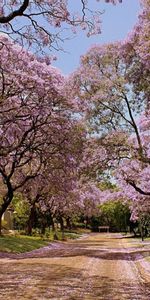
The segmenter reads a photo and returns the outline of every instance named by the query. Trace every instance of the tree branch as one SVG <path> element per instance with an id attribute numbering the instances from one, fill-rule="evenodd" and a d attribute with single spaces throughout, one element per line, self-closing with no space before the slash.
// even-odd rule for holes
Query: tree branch
<path id="1" fill-rule="evenodd" d="M 133 181 L 129 179 L 127 179 L 126 182 L 132 186 L 133 188 L 134 186 L 134 189 L 138 192 L 143 195 L 150 196 L 150 192 L 146 192 L 141 189 L 142 188 L 137 187 L 137 186 L 134 181 Z"/>
<path id="2" fill-rule="evenodd" d="M 14 11 L 7 16 L 0 16 L 0 23 L 3 24 L 7 23 L 14 19 L 14 18 L 18 16 L 22 16 L 24 12 L 27 8 L 29 4 L 29 0 L 24 0 L 23 4 L 21 5 L 19 9 Z"/>

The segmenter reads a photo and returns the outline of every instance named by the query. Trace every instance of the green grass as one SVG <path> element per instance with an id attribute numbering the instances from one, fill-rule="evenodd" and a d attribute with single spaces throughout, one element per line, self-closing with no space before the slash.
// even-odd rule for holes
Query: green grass
<path id="1" fill-rule="evenodd" d="M 145 237 L 143 242 L 141 239 L 141 237 L 132 237 L 130 238 L 125 238 L 127 243 L 128 243 L 128 245 L 129 247 L 140 248 L 146 249 L 150 247 L 150 237 L 146 238 Z"/>
<path id="2" fill-rule="evenodd" d="M 0 251 L 4 252 L 21 253 L 31 251 L 47 245 L 50 243 L 50 240 L 43 240 L 42 238 L 38 237 L 19 236 L 3 236 L 1 237 L 0 238 Z"/>
<path id="3" fill-rule="evenodd" d="M 8 235 L 0 236 L 0 250 L 1 252 L 18 253 L 22 253 L 30 251 L 46 246 L 51 242 L 53 241 L 53 234 L 52 232 L 48 235 L 43 237 L 35 236 L 30 236 L 20 235 L 12 236 Z M 70 239 L 75 239 L 81 236 L 82 235 L 74 232 L 65 232 L 64 235 L 65 240 Z M 59 230 L 57 233 L 58 240 L 61 240 L 62 238 L 62 234 Z"/>
<path id="4" fill-rule="evenodd" d="M 64 239 L 66 240 L 71 239 L 75 239 L 81 236 L 81 233 L 68 231 L 65 230 L 64 233 Z M 57 231 L 56 233 L 58 240 L 62 240 L 62 233 L 61 231 Z M 55 234 L 51 233 L 48 235 L 46 236 L 52 240 L 53 240 L 54 235 Z"/>
<path id="5" fill-rule="evenodd" d="M 146 260 L 150 263 L 150 256 L 145 258 L 147 259 Z"/>
<path id="6" fill-rule="evenodd" d="M 66 239 L 75 239 L 80 237 L 82 235 L 79 233 L 75 232 L 71 232 L 67 231 L 69 232 L 66 231 L 64 234 Z"/>

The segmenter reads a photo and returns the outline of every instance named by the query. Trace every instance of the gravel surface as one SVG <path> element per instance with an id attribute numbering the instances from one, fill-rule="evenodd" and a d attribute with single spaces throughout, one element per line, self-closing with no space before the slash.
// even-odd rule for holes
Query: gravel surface
<path id="1" fill-rule="evenodd" d="M 146 249 L 128 246 L 127 239 L 122 239 L 121 235 L 111 234 L 91 234 L 81 239 L 68 242 L 57 242 L 43 248 L 22 254 L 10 254 L 0 253 L 0 299 L 7 300 L 21 300 L 26 299 L 43 300 L 47 299 L 60 300 L 97 300 L 101 299 L 106 300 L 150 300 L 150 264 L 143 261 L 143 252 L 145 257 L 150 255 L 150 248 Z"/>

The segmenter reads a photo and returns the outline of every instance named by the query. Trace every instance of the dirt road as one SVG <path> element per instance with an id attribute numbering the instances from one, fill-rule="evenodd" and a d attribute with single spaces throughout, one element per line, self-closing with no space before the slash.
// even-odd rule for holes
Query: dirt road
<path id="1" fill-rule="evenodd" d="M 136 252 L 129 249 L 126 240 L 117 235 L 109 234 L 93 234 L 83 239 L 75 241 L 63 243 L 57 243 L 42 250 L 24 255 L 20 255 L 12 257 L 0 259 L 0 299 L 7 300 L 21 300 L 25 299 L 42 300 L 48 299 L 59 300 L 122 300 L 126 299 L 131 300 L 150 300 L 150 278 L 146 273 L 145 277 L 139 267 L 138 257 Z"/>

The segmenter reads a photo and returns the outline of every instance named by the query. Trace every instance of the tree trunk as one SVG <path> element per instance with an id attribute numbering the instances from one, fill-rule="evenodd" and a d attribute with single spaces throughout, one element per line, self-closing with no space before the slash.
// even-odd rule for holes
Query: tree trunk
<path id="1" fill-rule="evenodd" d="M 52 231 L 55 232 L 55 226 L 54 222 L 53 217 L 51 217 L 51 221 Z"/>
<path id="2" fill-rule="evenodd" d="M 59 219 L 60 223 L 60 226 L 62 234 L 62 240 L 64 240 L 65 239 L 64 234 L 64 222 L 62 217 L 61 215 Z"/>
<path id="3" fill-rule="evenodd" d="M 32 234 L 32 221 L 30 217 L 29 216 L 28 224 L 27 222 L 26 234 L 31 236 Z"/>
<path id="4" fill-rule="evenodd" d="M 51 223 L 53 235 L 54 240 L 58 240 L 58 237 L 56 231 L 54 220 L 52 214 L 51 217 Z"/>
<path id="5" fill-rule="evenodd" d="M 71 230 L 71 226 L 70 217 L 67 217 L 66 220 L 67 227 L 70 231 Z"/>
<path id="6" fill-rule="evenodd" d="M 31 210 L 27 225 L 27 231 L 26 229 L 27 235 L 32 235 L 32 230 L 34 222 L 35 212 L 35 202 L 31 208 Z"/>
<path id="7" fill-rule="evenodd" d="M 61 231 L 64 231 L 64 222 L 62 217 L 59 218 Z"/>
<path id="8" fill-rule="evenodd" d="M 0 214 L 0 237 L 2 234 L 2 216 Z"/>
<path id="9" fill-rule="evenodd" d="M 41 234 L 44 235 L 45 233 L 45 231 L 47 223 L 45 219 L 44 220 L 44 216 L 42 217 L 41 228 Z"/>
<path id="10" fill-rule="evenodd" d="M 144 232 L 143 227 L 142 225 L 140 229 L 141 237 L 142 241 L 144 241 Z"/>
<path id="11" fill-rule="evenodd" d="M 0 207 L 0 236 L 2 233 L 2 216 L 10 204 L 13 198 L 13 189 L 11 183 L 7 180 L 5 181 L 7 181 L 6 185 L 7 183 L 7 188 L 8 190 L 6 194 L 3 198 L 3 201 Z"/>

